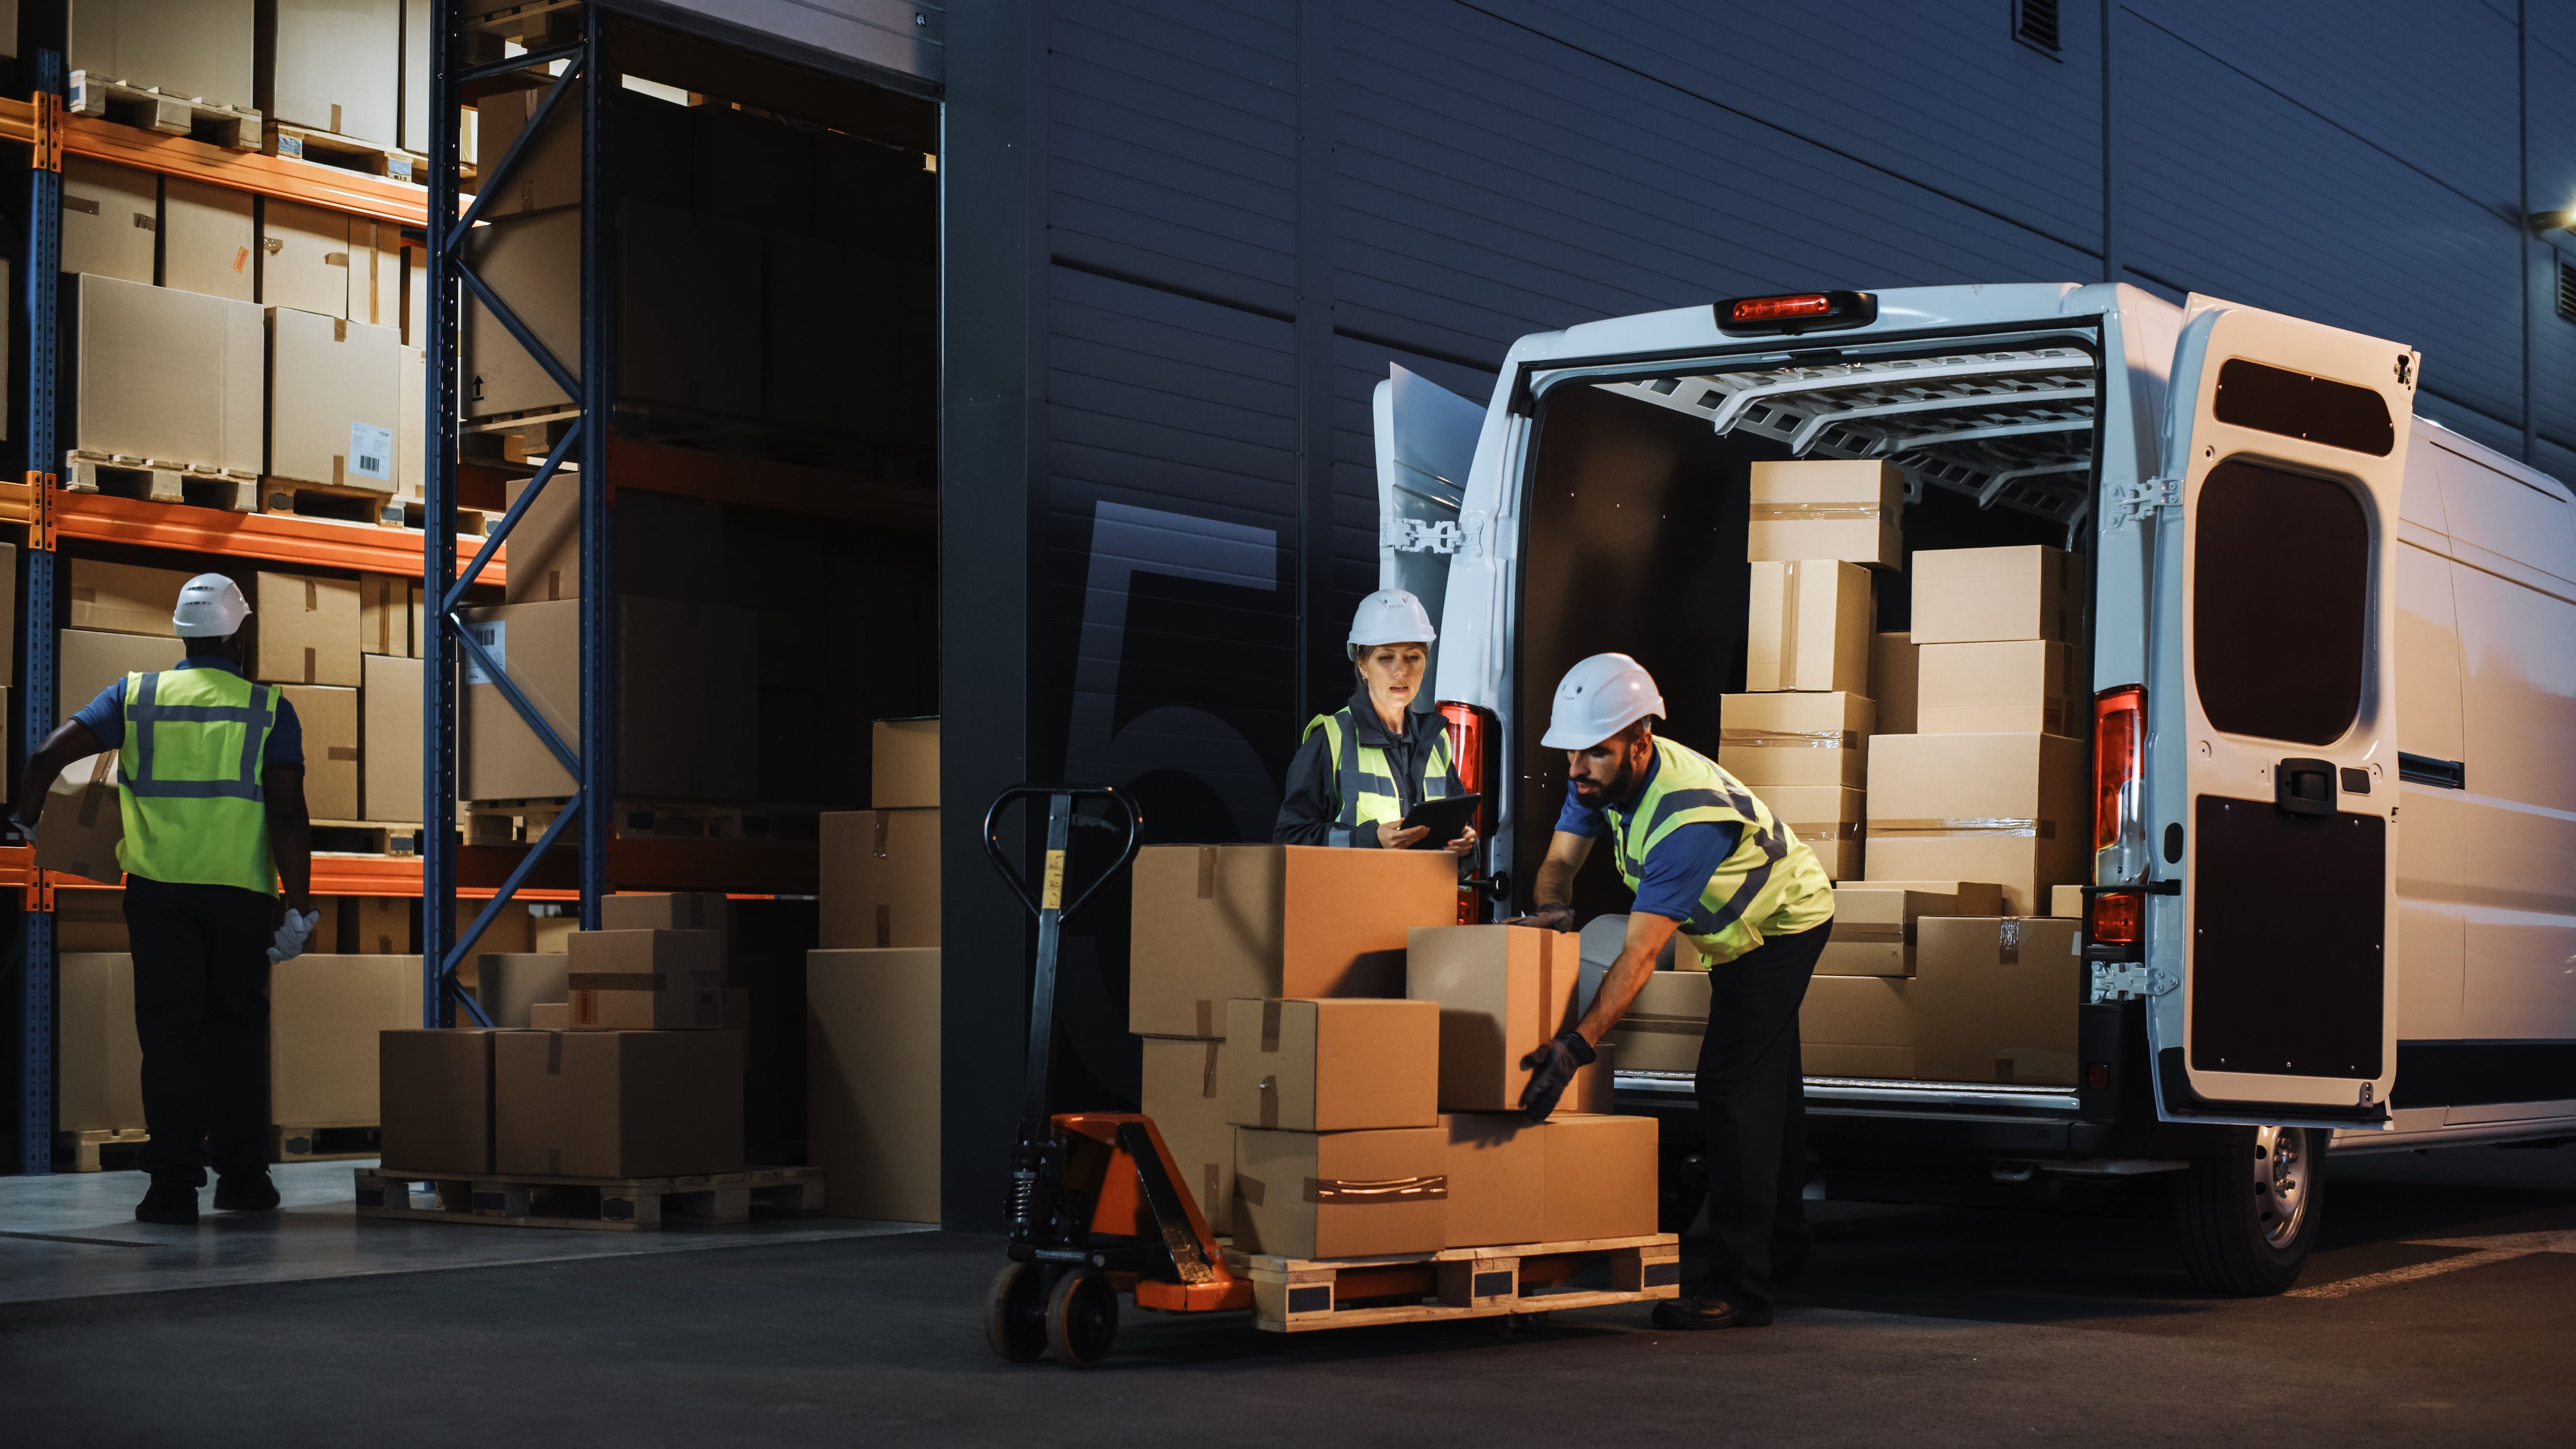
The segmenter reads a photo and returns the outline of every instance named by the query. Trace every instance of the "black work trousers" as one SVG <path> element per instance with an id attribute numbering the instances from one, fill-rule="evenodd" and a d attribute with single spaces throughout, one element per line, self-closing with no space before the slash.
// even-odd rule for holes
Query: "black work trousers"
<path id="1" fill-rule="evenodd" d="M 129 875 L 123 904 L 131 940 L 144 1113 L 150 1140 L 138 1152 L 140 1166 L 154 1177 L 175 1177 L 202 1187 L 209 1163 L 221 1174 L 264 1171 L 268 1156 L 267 1129 L 269 1007 L 267 954 L 278 920 L 274 897 L 231 886 L 170 883 Z"/>
<path id="2" fill-rule="evenodd" d="M 1804 1256 L 1813 1241 L 1803 1211 L 1805 1136 L 1798 1013 L 1819 958 L 1831 934 L 1831 920 L 1803 932 L 1771 939 L 1740 958 L 1712 967 L 1709 1018 L 1697 1072 L 1696 1094 L 1707 1144 L 1708 1218 L 1715 1259 L 1702 1293 L 1746 1307 L 1769 1308 L 1774 1254 Z"/>

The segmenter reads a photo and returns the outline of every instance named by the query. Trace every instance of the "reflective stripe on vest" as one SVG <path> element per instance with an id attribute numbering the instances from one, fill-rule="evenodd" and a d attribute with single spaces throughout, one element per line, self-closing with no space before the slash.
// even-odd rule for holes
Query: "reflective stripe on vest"
<path id="1" fill-rule="evenodd" d="M 1401 821 L 1406 813 L 1385 748 L 1363 744 L 1349 748 L 1356 736 L 1356 720 L 1348 705 L 1331 715 L 1318 715 L 1308 726 L 1303 737 L 1310 738 L 1319 728 L 1325 732 L 1339 800 L 1336 821 L 1327 833 L 1330 846 L 1350 847 L 1364 827 L 1373 837 L 1377 824 Z M 1451 765 L 1447 732 L 1443 728 L 1425 756 L 1420 786 L 1423 800 L 1445 798 Z"/>
<path id="2" fill-rule="evenodd" d="M 1690 823 L 1736 824 L 1742 828 L 1738 844 L 1704 885 L 1697 911 L 1679 927 L 1711 965 L 1731 960 L 1760 946 L 1767 937 L 1803 931 L 1832 918 L 1831 886 L 1814 854 L 1748 788 L 1705 756 L 1660 737 L 1655 740 L 1659 761 L 1653 778 L 1631 811 L 1608 809 L 1617 870 L 1632 891 L 1637 888 L 1645 858 L 1673 830 Z"/>
<path id="3" fill-rule="evenodd" d="M 229 885 L 270 895 L 277 891 L 261 778 L 265 745 L 275 726 L 280 692 L 217 667 L 128 675 L 124 697 L 125 734 L 119 750 L 121 814 L 125 831 L 118 858 L 126 872 L 166 882 Z"/>

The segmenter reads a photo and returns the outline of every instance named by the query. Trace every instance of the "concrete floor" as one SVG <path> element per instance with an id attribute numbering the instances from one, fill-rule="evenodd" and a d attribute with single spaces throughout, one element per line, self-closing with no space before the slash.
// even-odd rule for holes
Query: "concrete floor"
<path id="1" fill-rule="evenodd" d="M 227 1444 L 524 1442 L 555 1436 L 648 1443 L 1185 1444 L 1726 1442 L 1931 1445 L 2016 1439 L 2125 1443 L 2566 1443 L 2576 1386 L 2576 1152 L 2477 1149 L 2336 1163 L 2326 1246 L 2295 1297 L 2214 1301 L 2191 1290 L 2158 1223 L 1990 1212 L 1820 1205 L 1821 1261 L 1773 1329 L 1693 1335 L 1656 1333 L 1638 1308 L 1580 1312 L 1506 1341 L 1456 1327 L 1351 1330 L 1282 1340 L 1231 1322 L 1182 1322 L 1131 1312 L 1110 1366 L 1089 1374 L 997 1363 L 980 1342 L 977 1303 L 1000 1255 L 993 1240 L 944 1233 L 747 1244 L 732 1251 L 665 1252 L 0 1305 L 0 1390 L 11 1444 Z M 510 1238 L 606 1236 L 428 1225 L 421 1231 Z"/>

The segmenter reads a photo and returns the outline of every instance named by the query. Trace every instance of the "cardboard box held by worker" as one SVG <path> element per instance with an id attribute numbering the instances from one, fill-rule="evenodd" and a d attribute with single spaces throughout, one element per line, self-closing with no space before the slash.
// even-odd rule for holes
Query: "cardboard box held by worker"
<path id="1" fill-rule="evenodd" d="M 52 780 L 35 847 L 35 864 L 41 868 L 116 886 L 124 877 L 117 853 L 123 832 L 116 752 L 105 752 L 73 764 Z"/>
<path id="2" fill-rule="evenodd" d="M 1577 1020 L 1584 977 L 1580 936 L 1513 925 L 1446 926 L 1411 929 L 1405 967 L 1405 991 L 1411 999 L 1438 1003 L 1440 1012 L 1439 1091 L 1441 1110 L 1475 1112 L 1516 1110 L 1531 1073 L 1521 1063 L 1529 1054 Z M 1608 1110 L 1613 1051 L 1605 1049 L 1597 1062 L 1579 1071 L 1561 1099 L 1561 1111 Z"/>

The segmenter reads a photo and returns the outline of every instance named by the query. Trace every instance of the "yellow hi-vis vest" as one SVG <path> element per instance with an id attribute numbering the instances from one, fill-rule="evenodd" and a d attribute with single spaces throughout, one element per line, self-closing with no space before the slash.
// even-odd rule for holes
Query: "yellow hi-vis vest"
<path id="1" fill-rule="evenodd" d="M 261 779 L 265 745 L 277 719 L 279 690 L 254 684 L 223 668 L 203 667 L 127 675 L 124 696 L 125 733 L 119 750 L 120 802 L 124 835 L 117 852 L 124 871 L 161 882 L 227 885 L 274 896 L 278 891 Z"/>
<path id="2" fill-rule="evenodd" d="M 1316 716 L 1300 738 L 1310 738 L 1319 729 L 1325 731 L 1334 772 L 1339 808 L 1334 825 L 1328 829 L 1328 844 L 1339 847 L 1350 847 L 1364 828 L 1373 842 L 1377 824 L 1401 821 L 1406 812 L 1384 748 L 1356 744 L 1356 720 L 1348 705 L 1332 714 Z M 1452 766 L 1449 742 L 1445 728 L 1436 740 L 1423 764 L 1422 799 L 1445 799 Z"/>
<path id="3" fill-rule="evenodd" d="M 1633 891 L 1638 885 L 1643 864 L 1652 849 L 1675 829 L 1690 823 L 1735 823 L 1742 827 L 1737 847 L 1718 867 L 1703 889 L 1697 911 L 1679 927 L 1711 966 L 1747 954 L 1769 938 L 1807 930 L 1833 917 L 1832 886 L 1813 853 L 1750 790 L 1709 758 L 1660 736 L 1653 741 L 1660 762 L 1640 797 L 1630 809 L 1607 808 L 1618 872 Z"/>

